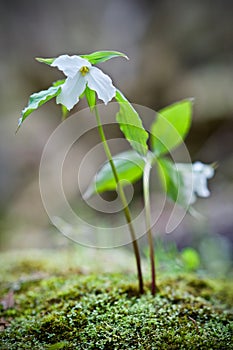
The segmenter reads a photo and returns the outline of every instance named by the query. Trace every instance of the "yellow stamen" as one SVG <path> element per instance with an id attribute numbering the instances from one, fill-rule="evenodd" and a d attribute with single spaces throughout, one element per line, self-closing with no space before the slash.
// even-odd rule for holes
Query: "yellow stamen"
<path id="1" fill-rule="evenodd" d="M 89 72 L 89 68 L 87 66 L 83 66 L 80 70 L 80 71 L 83 76 L 87 75 L 85 74 Z"/>

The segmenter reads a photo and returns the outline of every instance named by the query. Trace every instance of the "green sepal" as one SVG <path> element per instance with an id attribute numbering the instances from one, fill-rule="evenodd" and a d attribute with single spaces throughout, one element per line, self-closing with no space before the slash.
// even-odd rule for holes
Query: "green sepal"
<path id="1" fill-rule="evenodd" d="M 123 57 L 127 59 L 129 58 L 123 53 L 116 51 L 98 51 L 90 54 L 78 55 L 78 56 L 83 58 L 87 60 L 92 64 L 96 64 L 102 62 L 104 62 L 113 58 L 118 57 Z M 37 61 L 43 63 L 50 65 L 53 63 L 56 58 L 36 58 Z"/>
<path id="2" fill-rule="evenodd" d="M 61 85 L 56 85 L 58 86 L 52 86 L 47 90 L 43 90 L 37 93 L 34 93 L 30 96 L 28 104 L 23 110 L 21 116 L 21 118 L 19 118 L 18 127 L 19 128 L 23 122 L 31 113 L 42 105 L 50 100 L 56 96 L 60 93 Z"/>
<path id="3" fill-rule="evenodd" d="M 130 103 L 121 92 L 117 89 L 115 99 L 119 103 L 120 109 L 116 115 L 116 119 L 119 124 L 120 128 L 123 133 L 125 137 L 131 145 L 133 149 L 143 156 L 147 155 L 148 148 L 147 141 L 149 136 L 147 132 L 144 128 L 141 119 L 139 115 Z"/>
<path id="4" fill-rule="evenodd" d="M 190 128 L 191 124 L 193 99 L 186 99 L 168 106 L 161 110 L 157 113 L 157 117 L 155 121 L 151 127 L 151 144 L 153 153 L 157 156 L 160 156 L 171 151 L 173 149 L 182 143 Z"/>
<path id="5" fill-rule="evenodd" d="M 129 58 L 123 53 L 115 51 L 98 51 L 90 54 L 80 55 L 80 57 L 81 57 L 88 60 L 91 64 L 96 64 L 102 62 L 104 62 L 110 59 L 117 57 L 123 57 L 127 59 Z"/>
<path id="6" fill-rule="evenodd" d="M 64 83 L 66 79 L 61 79 L 63 80 L 58 80 L 54 82 L 53 82 L 52 86 L 56 86 L 54 87 L 60 86 Z"/>
<path id="7" fill-rule="evenodd" d="M 51 65 L 54 61 L 56 58 L 35 58 L 38 62 L 48 64 L 46 65 Z"/>
<path id="8" fill-rule="evenodd" d="M 62 119 L 62 121 L 66 119 L 69 113 L 69 111 L 66 107 L 65 105 L 61 105 Z"/>
<path id="9" fill-rule="evenodd" d="M 112 158 L 117 171 L 119 178 L 123 185 L 125 180 L 125 185 L 129 183 L 133 184 L 142 177 L 144 167 L 145 163 L 144 159 L 136 152 L 133 150 L 129 150 L 116 155 Z M 113 190 L 117 190 L 117 185 L 109 162 L 106 162 L 92 180 L 85 193 L 83 198 L 87 199 L 96 193 L 102 193 L 106 191 Z"/>
<path id="10" fill-rule="evenodd" d="M 91 89 L 87 86 L 85 90 L 85 94 L 87 101 L 89 107 L 92 112 L 96 104 L 96 93 L 95 91 Z"/>

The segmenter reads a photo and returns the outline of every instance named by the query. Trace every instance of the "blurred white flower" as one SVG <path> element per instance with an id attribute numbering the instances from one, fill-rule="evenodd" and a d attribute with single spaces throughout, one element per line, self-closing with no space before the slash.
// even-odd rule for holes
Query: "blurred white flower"
<path id="1" fill-rule="evenodd" d="M 75 55 L 71 56 L 67 55 L 61 55 L 52 62 L 51 66 L 56 67 L 64 73 L 67 77 L 66 81 L 61 86 L 61 91 L 56 98 L 56 102 L 64 105 L 70 111 L 79 100 L 79 98 L 83 93 L 87 86 L 92 90 L 94 90 L 97 94 L 98 98 L 102 100 L 106 105 L 116 94 L 116 89 L 113 85 L 110 77 L 102 72 L 99 68 L 92 66 L 89 61 L 79 56 Z"/>
<path id="2" fill-rule="evenodd" d="M 193 175 L 194 177 L 193 182 L 194 180 L 193 188 L 194 186 L 194 191 L 198 196 L 203 197 L 207 197 L 210 195 L 210 191 L 208 189 L 207 184 L 207 180 L 213 177 L 214 175 L 214 170 L 212 166 L 204 164 L 200 162 L 195 162 L 193 165 Z"/>
<path id="3" fill-rule="evenodd" d="M 211 194 L 207 186 L 207 181 L 214 176 L 214 168 L 210 165 L 204 164 L 200 162 L 196 162 L 192 164 L 186 164 L 176 163 L 175 166 L 180 176 L 182 183 L 183 190 L 182 188 L 183 195 L 185 195 L 186 199 L 189 198 L 189 203 L 192 204 L 196 201 L 197 197 L 195 196 L 197 195 L 201 197 L 207 197 Z"/>

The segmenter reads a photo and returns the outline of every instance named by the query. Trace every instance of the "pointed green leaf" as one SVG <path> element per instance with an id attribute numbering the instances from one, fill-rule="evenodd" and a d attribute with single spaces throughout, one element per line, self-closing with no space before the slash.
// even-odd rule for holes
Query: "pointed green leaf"
<path id="1" fill-rule="evenodd" d="M 170 151 L 182 143 L 189 130 L 191 125 L 192 109 L 192 99 L 187 99 L 171 105 L 161 110 L 157 113 L 157 117 L 151 128 L 151 139 L 152 149 L 155 155 L 159 156 L 166 153 Z"/>
<path id="2" fill-rule="evenodd" d="M 115 51 L 99 51 L 90 54 L 82 55 L 79 56 L 81 57 L 88 60 L 91 64 L 95 64 L 106 61 L 112 58 L 119 57 L 123 57 L 127 59 L 129 58 L 123 53 Z"/>
<path id="3" fill-rule="evenodd" d="M 141 120 L 137 112 L 121 92 L 117 90 L 115 98 L 119 104 L 120 108 L 118 113 L 116 115 L 116 119 L 120 126 L 120 128 L 124 135 L 131 145 L 133 149 L 143 156 L 145 156 L 148 150 L 147 140 L 149 135 L 144 128 Z"/>
<path id="4" fill-rule="evenodd" d="M 44 90 L 37 93 L 32 94 L 29 99 L 29 101 L 27 107 L 24 108 L 22 112 L 21 117 L 19 120 L 18 127 L 19 128 L 23 122 L 32 112 L 45 103 L 53 98 L 59 94 L 61 88 L 59 84 L 58 86 L 51 86 L 48 90 Z"/>
<path id="5" fill-rule="evenodd" d="M 132 150 L 123 152 L 113 157 L 113 161 L 117 170 L 120 181 L 124 180 L 128 182 L 133 183 L 140 179 L 143 173 L 145 162 L 141 156 L 136 152 Z M 92 181 L 84 195 L 84 198 L 90 198 L 93 194 L 98 193 L 102 193 L 109 190 L 117 190 L 117 185 L 110 165 L 107 161 L 96 175 Z"/>
<path id="6" fill-rule="evenodd" d="M 93 110 L 96 103 L 96 92 L 93 90 L 92 90 L 87 86 L 85 90 L 85 94 L 87 101 L 89 107 L 91 111 Z"/>

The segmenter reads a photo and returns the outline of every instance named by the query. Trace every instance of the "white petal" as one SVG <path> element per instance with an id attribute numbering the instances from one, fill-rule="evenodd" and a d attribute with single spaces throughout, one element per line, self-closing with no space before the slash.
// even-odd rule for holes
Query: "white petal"
<path id="1" fill-rule="evenodd" d="M 214 175 L 214 168 L 210 165 L 204 164 L 200 162 L 196 162 L 193 164 L 193 168 L 194 172 L 199 172 L 203 174 L 207 178 L 212 178 Z"/>
<path id="2" fill-rule="evenodd" d="M 194 179 L 194 190 L 197 194 L 198 196 L 203 197 L 207 197 L 211 194 L 210 193 L 207 187 L 207 178 L 202 174 L 195 174 Z"/>
<path id="3" fill-rule="evenodd" d="M 86 82 L 84 78 L 80 72 L 78 72 L 73 78 L 69 77 L 67 78 L 65 82 L 61 87 L 61 92 L 57 97 L 56 102 L 65 105 L 68 110 L 71 110 L 73 107 L 79 100 L 80 95 L 82 94 L 86 87 Z"/>
<path id="4" fill-rule="evenodd" d="M 212 178 L 214 175 L 214 169 L 213 167 L 209 165 L 205 165 L 204 172 L 203 172 L 206 177 L 208 178 Z"/>
<path id="5" fill-rule="evenodd" d="M 180 188 L 179 189 L 179 196 L 182 202 L 189 205 L 193 204 L 196 200 L 196 196 L 194 192 L 192 167 L 192 164 L 176 163 L 176 168 L 181 178 Z"/>
<path id="6" fill-rule="evenodd" d="M 200 162 L 196 162 L 193 164 L 184 164 L 180 163 L 176 164 L 176 166 L 182 178 L 183 186 L 180 190 L 182 195 L 186 198 L 186 202 L 189 202 L 189 204 L 193 204 L 197 199 L 196 195 L 203 197 L 208 197 L 210 194 L 208 187 L 207 179 L 212 177 L 214 174 L 214 168 L 209 165 L 204 164 Z"/>
<path id="7" fill-rule="evenodd" d="M 51 65 L 53 67 L 58 67 L 59 70 L 63 71 L 64 74 L 69 77 L 74 77 L 77 72 L 84 66 L 91 67 L 91 64 L 87 60 L 80 57 L 76 55 L 71 56 L 67 55 L 62 55 L 57 58 L 54 61 Z"/>
<path id="8" fill-rule="evenodd" d="M 212 178 L 214 175 L 214 170 L 212 166 L 204 164 L 200 162 L 195 162 L 193 165 L 194 185 L 194 191 L 201 197 L 207 197 L 210 195 L 210 191 L 208 190 L 207 183 L 207 179 Z"/>
<path id="9" fill-rule="evenodd" d="M 88 87 L 93 90 L 97 93 L 99 99 L 101 99 L 106 105 L 116 94 L 116 88 L 113 86 L 111 78 L 107 75 L 105 74 L 99 69 L 95 67 L 91 67 L 90 71 L 86 74 L 84 78 L 85 78 L 88 84 Z"/>
<path id="10" fill-rule="evenodd" d="M 193 171 L 196 172 L 202 172 L 204 168 L 204 164 L 198 161 L 194 163 L 193 164 Z"/>

